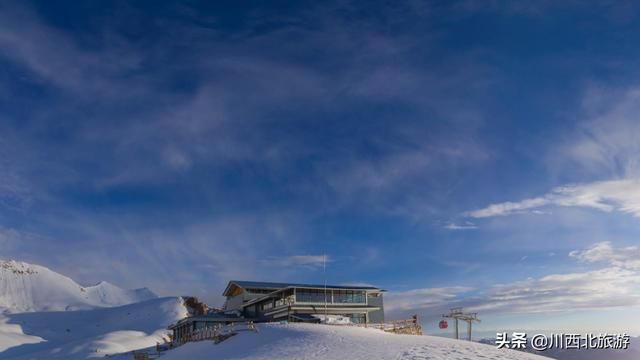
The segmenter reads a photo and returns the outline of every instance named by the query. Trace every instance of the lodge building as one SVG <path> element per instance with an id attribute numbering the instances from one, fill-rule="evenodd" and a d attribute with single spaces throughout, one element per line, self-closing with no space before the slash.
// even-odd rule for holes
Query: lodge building
<path id="1" fill-rule="evenodd" d="M 349 318 L 352 323 L 367 324 L 378 324 L 384 322 L 383 290 L 375 287 L 361 286 L 347 286 L 241 281 L 234 280 L 229 282 L 223 293 L 226 298 L 223 310 L 192 316 L 182 319 L 168 328 L 173 332 L 173 338 L 175 342 L 180 343 L 188 341 L 196 334 L 208 331 L 222 325 L 249 322 L 269 322 L 278 321 L 319 323 L 324 316 L 338 315 Z"/>
<path id="2" fill-rule="evenodd" d="M 230 281 L 223 294 L 227 298 L 224 307 L 225 311 L 235 310 L 241 312 L 245 317 L 261 321 L 278 321 L 282 320 L 308 322 L 316 322 L 319 318 L 312 315 L 339 315 L 350 318 L 352 323 L 384 323 L 383 290 L 375 287 L 363 286 L 345 286 L 263 282 L 249 281 Z"/>

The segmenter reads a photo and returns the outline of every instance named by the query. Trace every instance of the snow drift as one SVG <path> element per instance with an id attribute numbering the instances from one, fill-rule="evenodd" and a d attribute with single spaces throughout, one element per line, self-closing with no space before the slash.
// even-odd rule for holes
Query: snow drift
<path id="1" fill-rule="evenodd" d="M 146 288 L 133 290 L 126 290 L 106 282 L 102 282 L 94 286 L 85 287 L 81 286 L 71 279 L 42 266 L 10 260 L 8 261 L 0 261 L 0 312 L 12 312 L 10 313 L 41 311 L 58 311 L 75 310 L 119 306 L 156 298 L 155 294 Z"/>

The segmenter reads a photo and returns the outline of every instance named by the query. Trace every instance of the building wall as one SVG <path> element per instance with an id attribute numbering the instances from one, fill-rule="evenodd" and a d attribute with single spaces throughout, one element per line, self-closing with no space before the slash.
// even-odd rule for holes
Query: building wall
<path id="1" fill-rule="evenodd" d="M 380 310 L 373 311 L 369 313 L 368 323 L 380 323 L 384 322 L 384 315 L 383 296 L 381 292 L 378 296 L 371 296 L 371 293 L 368 297 L 368 305 L 375 307 L 380 307 Z"/>
<path id="2" fill-rule="evenodd" d="M 367 306 L 364 302 L 342 303 L 329 303 L 329 313 L 334 314 L 349 315 L 366 311 L 364 307 L 378 307 L 380 310 L 369 312 L 367 320 L 370 323 L 380 323 L 384 322 L 384 313 L 382 292 L 375 294 L 366 294 Z M 291 298 L 289 301 L 294 299 L 293 290 L 288 290 L 287 293 L 283 293 L 280 298 L 272 299 L 266 299 L 249 307 L 244 307 L 244 315 L 250 317 L 259 317 L 263 316 L 265 312 L 270 312 L 269 317 L 274 316 L 273 311 L 281 306 L 281 302 Z M 259 294 L 245 290 L 239 295 L 232 297 L 228 297 L 225 306 L 225 310 L 243 310 L 243 305 L 248 301 L 265 296 L 265 294 Z M 294 309 L 291 311 L 303 313 L 318 314 L 323 313 L 324 303 L 303 302 L 295 301 Z M 264 310 L 261 306 L 265 303 L 269 303 L 274 304 L 269 308 Z M 330 294 L 332 294 L 331 299 L 335 300 L 336 297 L 332 290 Z M 358 310 L 359 305 L 363 305 L 363 310 Z M 297 307 L 309 307 L 312 309 L 302 309 Z M 276 317 L 280 316 L 279 311 Z"/>
<path id="3" fill-rule="evenodd" d="M 232 310 L 236 309 L 241 310 L 241 305 L 251 300 L 264 296 L 264 294 L 256 294 L 244 291 L 242 293 L 236 296 L 232 297 L 227 297 L 225 304 L 225 310 Z"/>
<path id="4" fill-rule="evenodd" d="M 242 294 L 232 297 L 228 297 L 225 303 L 224 309 L 227 310 L 242 310 L 242 306 L 244 299 L 244 298 L 243 294 Z"/>

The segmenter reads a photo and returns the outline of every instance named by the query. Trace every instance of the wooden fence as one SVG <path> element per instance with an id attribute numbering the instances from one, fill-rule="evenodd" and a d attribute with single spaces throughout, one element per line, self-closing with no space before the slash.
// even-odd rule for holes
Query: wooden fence
<path id="1" fill-rule="evenodd" d="M 244 323 L 232 323 L 228 325 L 219 325 L 209 328 L 198 329 L 174 341 L 172 345 L 180 345 L 189 342 L 211 340 L 218 343 L 227 339 L 232 336 L 236 335 L 240 331 L 257 331 L 255 324 L 251 321 Z"/>
<path id="2" fill-rule="evenodd" d="M 247 323 L 224 325 L 220 325 L 210 328 L 206 328 L 195 330 L 189 335 L 174 340 L 168 344 L 168 348 L 171 348 L 182 345 L 188 342 L 192 342 L 210 340 L 217 344 L 237 334 L 242 331 L 257 331 L 256 325 L 252 322 L 245 322 Z M 163 351 L 168 350 L 163 347 L 158 346 L 155 351 L 151 350 L 140 350 L 131 352 L 134 360 L 151 360 L 160 358 L 163 354 Z"/>

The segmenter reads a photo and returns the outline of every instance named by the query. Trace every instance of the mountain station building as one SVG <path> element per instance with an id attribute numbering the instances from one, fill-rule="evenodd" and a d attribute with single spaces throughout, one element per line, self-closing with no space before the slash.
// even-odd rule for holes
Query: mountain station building
<path id="1" fill-rule="evenodd" d="M 260 322 L 265 321 L 320 322 L 319 317 L 337 315 L 350 318 L 352 323 L 384 323 L 383 290 L 379 288 L 367 286 L 348 286 L 280 283 L 249 281 L 233 281 L 229 282 L 222 295 L 226 297 L 224 312 L 237 311 L 248 319 L 253 319 Z"/>

